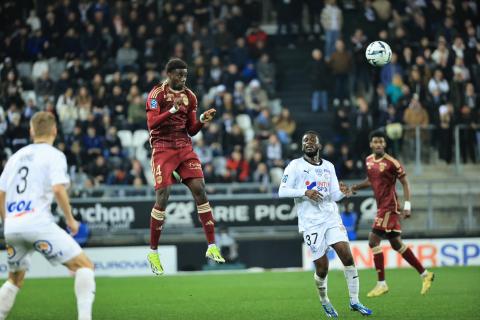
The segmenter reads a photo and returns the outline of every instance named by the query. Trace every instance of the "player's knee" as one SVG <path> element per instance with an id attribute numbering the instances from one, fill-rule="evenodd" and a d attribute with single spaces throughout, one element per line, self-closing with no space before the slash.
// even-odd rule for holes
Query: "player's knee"
<path id="1" fill-rule="evenodd" d="M 343 260 L 344 267 L 345 266 L 351 266 L 355 264 L 353 257 L 353 256 L 350 255 L 350 256 L 345 257 Z"/>
<path id="2" fill-rule="evenodd" d="M 391 243 L 392 248 L 400 254 L 403 254 L 408 248 L 405 244 L 401 243 Z"/>
<path id="3" fill-rule="evenodd" d="M 17 287 L 20 288 L 23 286 L 24 282 L 24 278 L 25 272 L 15 272 L 9 274 L 8 280 Z"/>
<path id="4" fill-rule="evenodd" d="M 317 268 L 316 271 L 317 276 L 324 279 L 324 277 L 325 279 L 328 273 L 328 269 L 323 269 L 323 268 L 321 269 Z"/>
<path id="5" fill-rule="evenodd" d="M 94 269 L 94 265 L 92 261 L 82 252 L 82 253 L 71 260 L 65 263 L 65 265 L 70 271 L 75 272 L 79 269 L 82 268 L 88 268 L 93 270 Z"/>

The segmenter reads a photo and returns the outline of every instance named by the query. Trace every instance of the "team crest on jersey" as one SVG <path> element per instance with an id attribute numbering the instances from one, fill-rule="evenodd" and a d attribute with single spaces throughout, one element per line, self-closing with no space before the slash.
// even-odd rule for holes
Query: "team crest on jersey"
<path id="1" fill-rule="evenodd" d="M 379 163 L 379 168 L 380 172 L 383 172 L 384 171 L 386 167 L 386 163 L 382 162 Z"/>
<path id="2" fill-rule="evenodd" d="M 14 257 L 16 253 L 15 249 L 11 246 L 10 247 L 7 243 L 6 248 L 8 259 L 10 259 Z"/>
<path id="3" fill-rule="evenodd" d="M 288 175 L 284 175 L 282 178 L 282 183 L 286 183 L 288 179 Z"/>
<path id="4" fill-rule="evenodd" d="M 319 177 L 322 176 L 322 174 L 323 170 L 321 169 L 315 169 L 315 171 L 318 177 L 319 175 Z"/>
<path id="5" fill-rule="evenodd" d="M 45 255 L 49 255 L 52 251 L 52 246 L 50 242 L 45 240 L 39 240 L 35 242 L 34 241 L 34 246 L 35 250 Z"/>
<path id="6" fill-rule="evenodd" d="M 156 109 L 158 107 L 158 103 L 156 99 L 151 99 L 150 101 L 150 105 L 151 109 Z"/>

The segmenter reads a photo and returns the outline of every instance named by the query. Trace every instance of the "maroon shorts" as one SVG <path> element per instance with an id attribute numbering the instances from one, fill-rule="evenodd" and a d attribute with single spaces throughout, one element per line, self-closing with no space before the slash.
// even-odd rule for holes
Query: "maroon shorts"
<path id="1" fill-rule="evenodd" d="M 190 147 L 175 149 L 159 149 L 154 147 L 152 150 L 151 163 L 152 171 L 154 178 L 155 190 L 168 186 L 176 182 L 172 172 L 176 171 L 180 176 L 184 180 L 192 178 L 204 178 L 200 161 L 197 155 L 191 146 Z"/>
<path id="2" fill-rule="evenodd" d="M 400 214 L 397 212 L 390 210 L 378 210 L 378 211 L 373 224 L 372 227 L 374 229 L 383 231 L 387 233 L 394 231 L 395 232 L 401 233 Z"/>

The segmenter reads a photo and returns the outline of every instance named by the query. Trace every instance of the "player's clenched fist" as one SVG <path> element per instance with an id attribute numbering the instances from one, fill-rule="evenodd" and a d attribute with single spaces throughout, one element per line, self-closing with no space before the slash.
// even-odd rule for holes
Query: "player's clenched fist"
<path id="1" fill-rule="evenodd" d="M 216 113 L 216 110 L 213 108 L 210 109 L 201 114 L 200 118 L 200 122 L 205 123 L 212 121 Z"/>
<path id="2" fill-rule="evenodd" d="M 169 111 L 169 112 L 173 114 L 179 111 L 181 104 L 183 100 L 182 97 L 177 97 L 174 101 L 174 103 L 172 107 Z"/>

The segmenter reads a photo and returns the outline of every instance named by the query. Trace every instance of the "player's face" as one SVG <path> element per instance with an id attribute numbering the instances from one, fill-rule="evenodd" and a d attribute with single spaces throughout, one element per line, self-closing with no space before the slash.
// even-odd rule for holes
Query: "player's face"
<path id="1" fill-rule="evenodd" d="M 313 134 L 305 134 L 302 139 L 302 150 L 307 156 L 312 157 L 313 157 L 318 154 L 319 148 L 320 150 L 320 145 L 319 140 L 317 136 Z"/>
<path id="2" fill-rule="evenodd" d="M 187 77 L 187 69 L 176 69 L 168 73 L 169 81 L 170 84 L 173 89 L 178 90 L 182 89 L 185 85 Z"/>
<path id="3" fill-rule="evenodd" d="M 373 137 L 370 143 L 370 146 L 372 150 L 372 152 L 376 154 L 377 155 L 383 155 L 385 151 L 386 145 L 385 139 L 382 137 Z"/>

